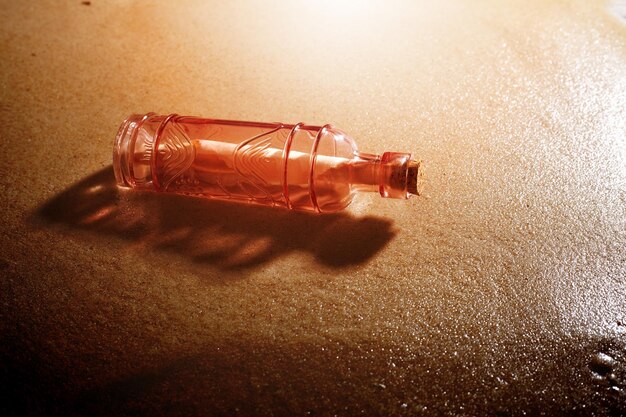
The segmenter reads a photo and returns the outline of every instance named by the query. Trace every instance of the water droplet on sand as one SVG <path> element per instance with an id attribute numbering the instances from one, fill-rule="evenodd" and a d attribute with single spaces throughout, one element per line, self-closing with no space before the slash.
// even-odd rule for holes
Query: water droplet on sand
<path id="1" fill-rule="evenodd" d="M 593 357 L 591 361 L 589 366 L 592 372 L 603 378 L 612 372 L 616 362 L 614 358 L 607 354 L 600 352 Z"/>

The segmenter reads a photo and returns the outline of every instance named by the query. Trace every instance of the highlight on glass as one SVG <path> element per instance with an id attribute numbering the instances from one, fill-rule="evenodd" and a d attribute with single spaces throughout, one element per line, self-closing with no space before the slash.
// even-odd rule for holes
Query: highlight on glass
<path id="1" fill-rule="evenodd" d="M 359 152 L 353 139 L 340 130 L 329 125 L 311 126 L 302 123 L 292 124 L 232 121 L 150 113 L 143 115 L 131 115 L 120 126 L 114 145 L 113 162 L 116 180 L 119 186 L 222 200 L 250 203 L 318 213 L 329 213 L 341 210 L 350 204 L 356 192 L 378 192 L 382 197 L 404 199 L 421 194 L 424 183 L 421 162 L 414 159 L 410 153 L 386 152 L 380 155 Z"/>

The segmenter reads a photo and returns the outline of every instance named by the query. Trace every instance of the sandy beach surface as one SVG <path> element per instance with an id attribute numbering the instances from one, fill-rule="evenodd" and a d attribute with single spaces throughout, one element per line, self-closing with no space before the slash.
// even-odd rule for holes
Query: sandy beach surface
<path id="1" fill-rule="evenodd" d="M 626 415 L 626 8 L 599 1 L 482 1 L 276 2 L 278 1 L 0 1 L 0 270 L 0 414 L 40 416 L 196 415 L 200 416 L 403 415 Z M 110 157 L 117 127 L 129 114 L 151 112 L 240 120 L 331 123 L 350 133 L 364 152 L 411 151 L 425 162 L 428 185 L 426 196 L 403 201 L 362 194 L 345 213 L 315 216 L 267 208 L 120 190 L 115 185 Z"/>

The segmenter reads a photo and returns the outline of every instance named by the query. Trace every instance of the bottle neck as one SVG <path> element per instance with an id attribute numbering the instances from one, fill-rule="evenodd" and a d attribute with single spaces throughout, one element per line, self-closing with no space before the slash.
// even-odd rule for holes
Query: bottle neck
<path id="1" fill-rule="evenodd" d="M 413 159 L 409 153 L 386 152 L 382 155 L 359 153 L 349 162 L 349 179 L 354 190 L 365 192 L 378 192 L 382 197 L 389 198 L 406 199 L 413 195 L 420 195 L 423 187 L 421 163 Z"/>

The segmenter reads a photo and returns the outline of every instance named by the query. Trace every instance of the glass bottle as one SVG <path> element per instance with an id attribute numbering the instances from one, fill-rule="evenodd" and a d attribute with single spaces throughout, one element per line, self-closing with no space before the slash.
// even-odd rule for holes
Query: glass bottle
<path id="1" fill-rule="evenodd" d="M 379 192 L 382 197 L 406 199 L 413 195 L 420 195 L 423 181 L 420 163 L 408 153 L 387 152 L 379 155 L 358 152 L 355 142 L 343 132 L 329 125 L 317 126 L 219 120 L 173 115 L 159 115 L 149 113 L 145 115 L 132 115 L 123 122 L 116 137 L 113 155 L 113 163 L 116 179 L 119 186 L 222 200 L 245 202 L 311 212 L 326 213 L 339 211 L 349 205 L 357 191 Z"/>

